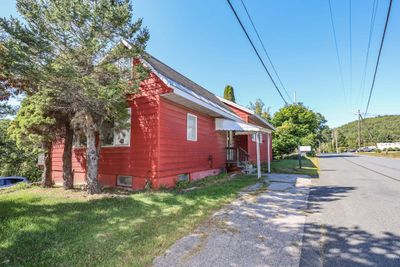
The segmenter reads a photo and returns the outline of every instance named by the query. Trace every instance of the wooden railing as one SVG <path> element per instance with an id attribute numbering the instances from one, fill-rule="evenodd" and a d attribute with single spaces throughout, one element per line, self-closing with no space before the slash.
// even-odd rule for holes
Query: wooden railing
<path id="1" fill-rule="evenodd" d="M 248 162 L 249 158 L 249 153 L 248 155 L 247 151 L 240 147 L 226 147 L 226 162 L 229 163 L 236 163 L 237 165 L 242 164 L 246 162 Z"/>

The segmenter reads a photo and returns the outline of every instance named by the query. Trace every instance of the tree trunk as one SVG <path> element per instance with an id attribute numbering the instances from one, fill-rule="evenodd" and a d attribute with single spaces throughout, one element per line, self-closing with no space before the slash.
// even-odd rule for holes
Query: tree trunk
<path id="1" fill-rule="evenodd" d="M 44 170 L 43 168 L 41 183 L 42 187 L 51 187 L 53 183 L 52 184 L 51 169 L 51 149 L 52 143 L 47 141 L 43 143 L 44 155 Z"/>
<path id="2" fill-rule="evenodd" d="M 64 189 L 71 189 L 73 188 L 73 184 L 72 163 L 72 155 L 73 135 L 73 131 L 69 122 L 65 122 L 65 137 L 64 141 L 63 162 L 63 185 Z"/>
<path id="3" fill-rule="evenodd" d="M 98 174 L 98 170 L 99 154 L 96 145 L 96 130 L 94 122 L 92 117 L 89 114 L 87 117 L 87 127 L 86 131 L 87 143 L 86 155 L 87 169 L 87 188 L 89 194 L 96 194 L 101 192 L 101 188 L 97 178 Z"/>

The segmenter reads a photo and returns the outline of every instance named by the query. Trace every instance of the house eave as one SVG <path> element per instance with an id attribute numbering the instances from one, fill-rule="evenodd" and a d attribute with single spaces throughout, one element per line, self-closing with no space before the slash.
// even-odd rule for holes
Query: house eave
<path id="1" fill-rule="evenodd" d="M 208 114 L 214 117 L 222 117 L 231 119 L 237 121 L 242 121 L 240 117 L 207 99 L 195 93 L 189 89 L 163 75 L 153 68 L 145 59 L 141 58 L 140 60 L 143 65 L 148 68 L 170 88 L 173 90 L 173 93 L 163 94 L 161 96 L 182 105 L 202 111 L 201 108 L 204 109 L 204 113 Z M 192 103 L 193 105 L 189 103 L 180 101 L 182 98 Z"/>
<path id="2" fill-rule="evenodd" d="M 253 116 L 257 119 L 261 121 L 261 123 L 263 123 L 268 126 L 271 130 L 275 131 L 276 130 L 274 126 L 273 126 L 267 121 L 257 114 L 254 111 L 242 106 L 238 104 L 228 100 L 221 97 L 217 96 L 219 100 L 228 105 L 230 105 Z"/>

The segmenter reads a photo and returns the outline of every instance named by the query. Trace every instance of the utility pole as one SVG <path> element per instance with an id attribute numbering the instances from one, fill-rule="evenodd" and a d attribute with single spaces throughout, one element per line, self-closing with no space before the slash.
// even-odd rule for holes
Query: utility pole
<path id="1" fill-rule="evenodd" d="M 296 91 L 294 91 L 294 103 L 296 106 L 296 100 L 297 102 L 296 97 Z"/>
<path id="2" fill-rule="evenodd" d="M 361 117 L 360 110 L 358 110 L 358 147 L 359 151 L 361 147 Z"/>
<path id="3" fill-rule="evenodd" d="M 337 134 L 337 130 L 335 128 L 335 134 L 336 148 L 336 153 L 338 154 L 339 153 L 338 144 Z"/>

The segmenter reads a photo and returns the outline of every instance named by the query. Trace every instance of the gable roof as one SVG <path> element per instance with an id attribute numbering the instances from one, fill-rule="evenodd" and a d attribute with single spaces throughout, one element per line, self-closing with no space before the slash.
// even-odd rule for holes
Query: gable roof
<path id="1" fill-rule="evenodd" d="M 147 53 L 145 53 L 143 60 L 146 62 L 158 73 L 172 81 L 184 87 L 183 88 L 191 90 L 194 93 L 204 98 L 223 109 L 228 111 L 234 114 L 234 112 L 226 105 L 215 95 L 209 91 L 186 77 L 165 64 L 153 56 Z"/>
<path id="2" fill-rule="evenodd" d="M 241 110 L 250 115 L 250 118 L 254 120 L 258 121 L 262 124 L 266 125 L 269 129 L 274 130 L 275 130 L 275 127 L 273 126 L 266 120 L 254 112 L 254 111 L 240 105 L 236 103 L 220 97 L 218 97 L 220 101 L 226 104 L 234 107 Z"/>

